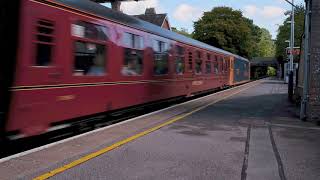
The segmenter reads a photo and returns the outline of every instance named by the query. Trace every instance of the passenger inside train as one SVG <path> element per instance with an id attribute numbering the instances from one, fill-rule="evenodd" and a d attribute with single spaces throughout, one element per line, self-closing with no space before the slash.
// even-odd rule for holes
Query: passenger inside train
<path id="1" fill-rule="evenodd" d="M 134 51 L 132 51 L 130 55 L 126 57 L 125 61 L 125 65 L 123 66 L 121 71 L 122 75 L 129 76 L 133 76 L 141 74 L 141 68 L 142 64 L 138 62 L 140 62 L 138 54 Z"/>

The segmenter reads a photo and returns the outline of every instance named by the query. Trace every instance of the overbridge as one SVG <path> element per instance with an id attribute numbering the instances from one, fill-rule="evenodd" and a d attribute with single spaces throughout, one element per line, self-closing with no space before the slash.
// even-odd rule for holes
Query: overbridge
<path id="1" fill-rule="evenodd" d="M 267 75 L 268 67 L 272 67 L 278 70 L 279 69 L 279 64 L 276 58 L 274 57 L 256 57 L 251 60 L 251 77 L 255 79 L 258 78 L 263 77 Z"/>

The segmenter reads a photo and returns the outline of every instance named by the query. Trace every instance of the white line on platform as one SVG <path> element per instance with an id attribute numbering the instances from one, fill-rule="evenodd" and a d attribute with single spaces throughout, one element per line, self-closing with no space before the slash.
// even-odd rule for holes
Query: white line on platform
<path id="1" fill-rule="evenodd" d="M 311 127 L 301 126 L 293 125 L 281 124 L 267 123 L 271 126 L 279 127 L 292 128 L 304 129 L 309 130 L 320 130 L 320 128 L 316 127 Z"/>
<path id="2" fill-rule="evenodd" d="M 0 159 L 0 163 L 1 163 L 17 158 L 36 152 L 64 143 L 82 137 L 95 133 L 108 129 L 127 123 L 134 121 L 141 118 L 149 116 L 168 110 L 193 102 L 199 100 L 213 96 L 221 93 L 245 86 L 249 84 L 257 82 L 258 81 L 252 81 L 254 82 L 244 84 L 236 87 L 220 91 L 216 93 L 207 95 L 199 98 L 184 102 L 185 103 L 178 104 L 153 112 L 140 116 L 130 119 L 124 121 L 108 126 L 91 131 L 75 136 L 62 140 L 55 142 L 42 146 L 23 152 L 16 154 Z M 257 80 L 260 81 L 262 80 Z"/>

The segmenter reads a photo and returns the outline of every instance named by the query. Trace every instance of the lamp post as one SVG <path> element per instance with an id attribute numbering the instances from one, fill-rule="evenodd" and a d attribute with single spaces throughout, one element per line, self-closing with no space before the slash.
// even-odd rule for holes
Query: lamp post
<path id="1" fill-rule="evenodd" d="M 291 52 L 287 50 L 290 50 L 291 46 L 291 44 L 290 40 L 286 40 L 285 42 L 289 44 L 288 45 L 286 49 L 286 54 L 289 55 L 289 59 L 288 63 L 289 61 L 289 66 L 286 65 L 285 67 L 287 68 L 285 68 L 284 77 L 285 83 L 289 83 L 289 73 L 287 72 L 290 72 L 290 56 L 288 52 Z"/>
<path id="2" fill-rule="evenodd" d="M 293 63 L 294 55 L 293 57 L 294 41 L 294 10 L 295 6 L 294 4 L 294 0 L 292 0 L 292 2 L 287 1 L 289 0 L 284 0 L 287 2 L 292 6 L 291 19 L 290 24 L 291 22 L 291 27 L 290 44 L 290 55 L 289 70 L 289 74 L 288 91 L 288 97 L 290 101 L 292 101 L 293 93 L 293 87 L 294 79 L 293 81 L 294 71 Z"/>
<path id="3" fill-rule="evenodd" d="M 291 22 L 291 33 L 290 50 L 291 48 L 290 57 L 290 69 L 289 78 L 288 91 L 289 100 L 292 101 L 294 84 L 294 79 L 293 81 L 294 74 L 294 70 L 293 63 L 294 57 L 293 53 L 294 45 L 294 23 L 295 25 L 294 16 L 294 6 L 292 5 L 292 9 Z M 293 4 L 294 4 L 294 0 L 292 0 L 292 4 Z"/>

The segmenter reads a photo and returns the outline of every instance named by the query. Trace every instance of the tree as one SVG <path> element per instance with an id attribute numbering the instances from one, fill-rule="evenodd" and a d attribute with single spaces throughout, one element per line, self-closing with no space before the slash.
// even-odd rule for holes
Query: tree
<path id="1" fill-rule="evenodd" d="M 270 33 L 267 29 L 263 28 L 261 28 L 261 35 L 260 40 L 258 44 L 259 57 L 274 57 L 275 53 L 275 46 Z"/>
<path id="2" fill-rule="evenodd" d="M 276 76 L 277 72 L 275 68 L 269 66 L 267 70 L 267 75 L 270 76 Z"/>
<path id="3" fill-rule="evenodd" d="M 209 12 L 205 12 L 203 17 L 201 19 L 194 23 L 194 38 L 198 40 L 214 46 L 248 58 L 259 55 L 258 47 L 258 43 L 260 40 L 261 35 L 261 31 L 259 27 L 253 24 L 253 21 L 249 19 L 244 17 L 241 11 L 233 9 L 229 7 L 216 7 Z"/>
<path id="4" fill-rule="evenodd" d="M 170 28 L 173 29 L 171 30 L 179 34 L 192 38 L 192 34 L 188 33 L 187 29 L 183 28 L 182 28 L 179 30 L 175 27 Z"/>
<path id="5" fill-rule="evenodd" d="M 291 16 L 290 16 L 285 19 L 285 20 L 282 25 L 279 26 L 278 31 L 277 38 L 275 43 L 276 45 L 276 56 L 278 60 L 282 60 L 286 58 L 287 56 L 285 50 L 286 47 L 289 47 L 289 44 L 285 41 L 290 39 L 291 25 L 287 22 L 291 21 Z M 295 9 L 295 41 L 294 46 L 300 46 L 301 42 L 301 40 L 304 30 L 304 15 L 305 11 L 303 5 L 301 5 L 296 8 Z M 290 15 L 292 11 L 289 11 L 284 14 L 289 15 Z"/>

